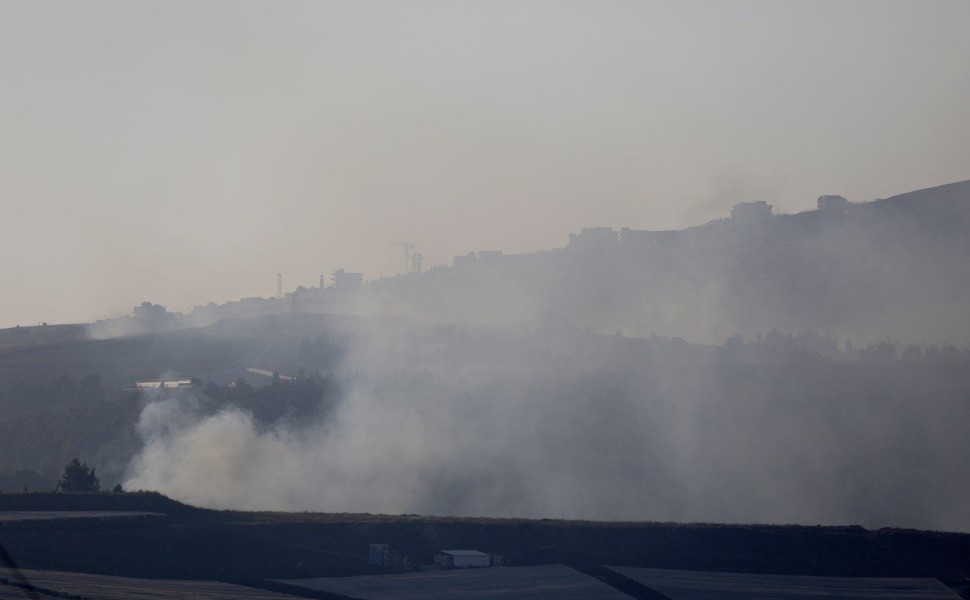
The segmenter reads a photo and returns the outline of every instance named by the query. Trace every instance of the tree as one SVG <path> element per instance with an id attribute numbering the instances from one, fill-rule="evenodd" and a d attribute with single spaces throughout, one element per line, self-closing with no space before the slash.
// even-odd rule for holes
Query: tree
<path id="1" fill-rule="evenodd" d="M 82 463 L 78 458 L 75 458 L 65 466 L 64 473 L 58 484 L 58 490 L 65 492 L 100 492 L 100 481 L 95 472 L 95 467 L 89 467 L 86 463 Z"/>

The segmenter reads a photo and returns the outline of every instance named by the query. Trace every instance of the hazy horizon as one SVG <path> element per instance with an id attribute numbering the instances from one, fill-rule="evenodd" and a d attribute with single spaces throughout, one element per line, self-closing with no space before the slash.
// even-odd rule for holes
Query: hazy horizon
<path id="1" fill-rule="evenodd" d="M 402 271 L 401 241 L 415 243 L 427 267 L 451 263 L 452 256 L 483 249 L 524 252 L 565 245 L 568 233 L 589 226 L 678 229 L 725 216 L 738 201 L 767 200 L 780 212 L 809 211 L 820 194 L 839 194 L 860 202 L 966 179 L 970 146 L 969 3 L 864 2 L 598 3 L 553 2 L 421 3 L 179 2 L 165 4 L 8 2 L 0 7 L 0 204 L 6 217 L 0 278 L 7 286 L 0 327 L 92 320 L 126 313 L 144 299 L 181 311 L 206 302 L 274 294 L 276 272 L 283 272 L 285 289 L 316 285 L 320 276 L 342 267 L 374 279 Z"/>

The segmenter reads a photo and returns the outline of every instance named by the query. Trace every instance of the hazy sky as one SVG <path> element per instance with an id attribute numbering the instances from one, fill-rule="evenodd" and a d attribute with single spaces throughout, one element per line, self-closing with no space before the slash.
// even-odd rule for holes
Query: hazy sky
<path id="1" fill-rule="evenodd" d="M 562 246 L 570 232 L 592 224 L 657 229 L 694 225 L 727 214 L 735 201 L 765 199 L 783 211 L 807 210 L 821 193 L 838 193 L 859 201 L 970 178 L 970 1 L 742 2 L 274 2 L 0 2 L 0 283 L 0 326 L 86 320 L 123 314 L 145 299 L 183 310 L 200 303 L 275 293 L 275 273 L 283 272 L 285 287 L 316 285 L 320 274 L 342 267 L 376 278 L 402 269 L 398 240 L 416 243 L 430 265 L 450 263 L 451 256 L 482 248 L 518 252 Z"/>

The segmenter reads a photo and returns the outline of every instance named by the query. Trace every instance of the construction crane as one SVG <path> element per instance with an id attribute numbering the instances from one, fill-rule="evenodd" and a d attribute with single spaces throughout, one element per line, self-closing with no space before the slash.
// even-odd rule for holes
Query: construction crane
<path id="1" fill-rule="evenodd" d="M 415 247 L 408 242 L 404 242 L 400 243 L 392 243 L 389 245 L 401 247 L 404 249 L 404 266 L 405 264 L 404 274 L 407 275 L 410 271 L 409 267 L 410 265 L 410 250 Z"/>

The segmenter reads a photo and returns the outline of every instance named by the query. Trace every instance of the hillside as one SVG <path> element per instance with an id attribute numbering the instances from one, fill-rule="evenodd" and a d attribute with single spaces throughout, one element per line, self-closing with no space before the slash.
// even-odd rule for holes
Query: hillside
<path id="1" fill-rule="evenodd" d="M 281 300 L 252 298 L 219 305 L 211 304 L 158 324 L 127 318 L 88 325 L 88 332 L 98 339 L 193 327 L 276 315 L 317 314 L 395 315 L 433 323 L 461 325 L 528 322 L 551 311 L 578 328 L 644 337 L 655 333 L 703 343 L 720 343 L 734 333 L 750 336 L 776 329 L 787 331 L 805 330 L 862 343 L 889 338 L 906 343 L 950 342 L 960 345 L 970 342 L 970 311 L 964 301 L 970 290 L 970 181 L 962 181 L 868 202 L 845 202 L 795 214 L 773 215 L 743 213 L 679 231 L 654 231 L 592 227 L 570 235 L 566 246 L 527 254 L 507 255 L 492 251 L 456 257 L 453 266 L 373 281 L 361 288 L 299 288 Z M 77 326 L 29 327 L 0 331 L 0 349 L 31 344 L 66 343 L 80 338 Z"/>
<path id="2" fill-rule="evenodd" d="M 644 231 L 591 228 L 574 235 L 565 247 L 529 254 L 474 253 L 456 259 L 453 267 L 372 282 L 359 292 L 311 289 L 292 293 L 284 300 L 208 309 L 192 316 L 211 320 L 248 310 L 250 316 L 267 312 L 349 312 L 398 314 L 436 322 L 473 323 L 515 322 L 531 319 L 545 311 L 553 311 L 578 327 L 609 333 L 619 329 L 630 335 L 676 335 L 692 341 L 718 343 L 735 333 L 750 336 L 775 328 L 790 331 L 808 330 L 863 342 L 887 338 L 908 342 L 947 341 L 961 344 L 970 342 L 970 317 L 965 300 L 970 290 L 970 180 L 865 203 L 850 203 L 841 207 L 771 217 L 723 219 L 681 231 Z"/>
<path id="3" fill-rule="evenodd" d="M 97 467 L 105 487 L 122 482 L 208 507 L 295 510 L 354 510 L 472 515 L 626 519 L 840 523 L 970 531 L 964 508 L 965 486 L 949 474 L 968 469 L 966 454 L 957 452 L 970 411 L 969 352 L 952 347 L 875 344 L 849 350 L 830 337 L 775 332 L 748 340 L 733 337 L 720 347 L 691 344 L 676 338 L 636 338 L 581 331 L 552 314 L 533 322 L 501 326 L 443 326 L 398 319 L 295 314 L 223 322 L 207 328 L 146 336 L 5 351 L 12 379 L 0 380 L 0 453 L 6 490 L 51 489 L 65 463 L 76 456 Z M 166 375 L 198 379 L 190 388 L 162 392 L 126 390 L 134 378 Z M 108 375 L 70 376 L 66 352 Z M 246 372 L 248 365 L 297 375 L 294 381 L 278 381 Z M 208 438 L 225 441 L 217 448 L 206 444 Z"/>
<path id="4" fill-rule="evenodd" d="M 355 291 L 328 288 L 250 304 L 260 313 L 191 324 L 151 307 L 172 330 L 106 339 L 75 339 L 73 328 L 52 336 L 43 326 L 3 332 L 8 343 L 0 345 L 0 480 L 8 489 L 51 489 L 65 463 L 76 456 L 97 467 L 103 484 L 158 490 L 190 503 L 217 508 L 388 512 L 625 520 L 833 523 L 970 531 L 965 502 L 970 457 L 960 451 L 970 410 L 968 399 L 970 260 L 967 181 L 863 204 L 828 199 L 821 210 L 768 217 L 765 205 L 693 229 L 671 232 L 584 230 L 561 249 L 520 256 L 481 253 L 450 268 L 375 282 Z M 134 383 L 185 379 L 183 389 L 145 390 Z M 327 314 L 337 306 L 349 314 Z"/>

